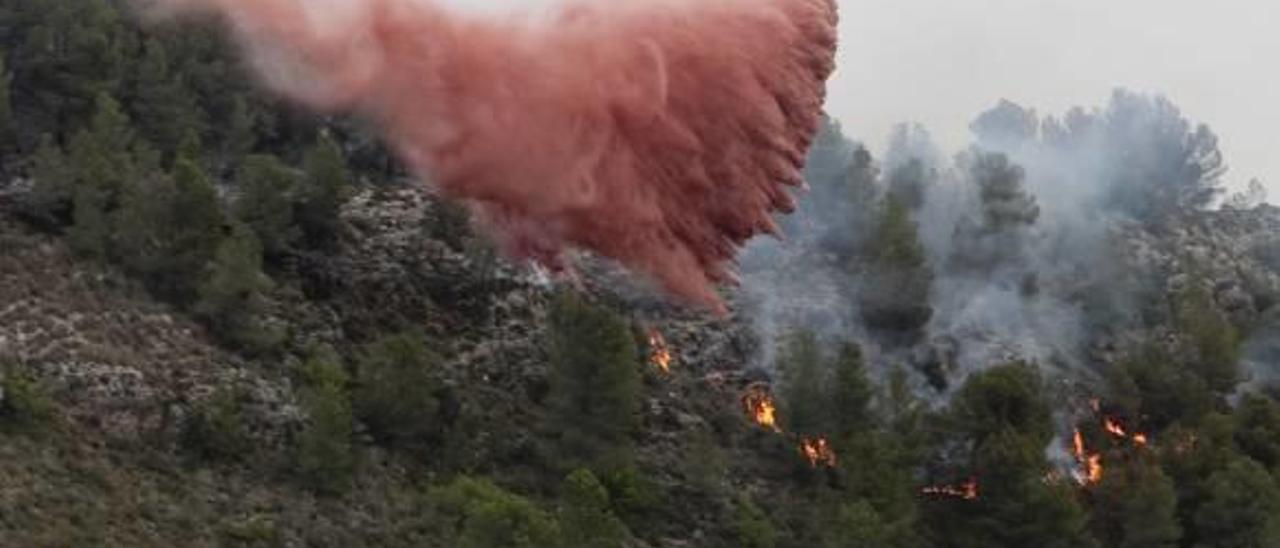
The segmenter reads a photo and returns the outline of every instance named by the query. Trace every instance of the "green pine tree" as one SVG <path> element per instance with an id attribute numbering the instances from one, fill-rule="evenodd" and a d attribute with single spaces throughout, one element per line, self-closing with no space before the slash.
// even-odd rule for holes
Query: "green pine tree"
<path id="1" fill-rule="evenodd" d="M 278 256 L 290 248 L 300 235 L 294 223 L 294 212 L 291 197 L 298 182 L 297 175 L 276 157 L 267 155 L 253 155 L 245 158 L 237 175 L 238 195 L 233 207 L 234 216 L 253 230 L 268 256 Z"/>
<path id="2" fill-rule="evenodd" d="M 618 548 L 624 546 L 630 536 L 625 525 L 614 515 L 610 508 L 609 494 L 594 474 L 585 469 L 578 469 L 571 473 L 565 480 L 562 490 L 562 503 L 559 520 L 565 541 L 564 548 Z"/>
<path id="3" fill-rule="evenodd" d="M 891 195 L 885 198 L 882 212 L 868 247 L 865 269 L 867 276 L 859 294 L 862 318 L 870 328 L 895 336 L 891 338 L 907 341 L 912 340 L 933 315 L 930 303 L 933 275 L 927 261 L 916 223 L 911 219 L 909 209 Z"/>
<path id="4" fill-rule="evenodd" d="M 778 544 L 778 532 L 768 515 L 747 496 L 742 494 L 737 502 L 734 523 L 737 535 L 738 546 L 745 548 L 775 548 Z"/>
<path id="5" fill-rule="evenodd" d="M 571 467 L 586 466 L 602 471 L 622 467 L 630 460 L 631 436 L 637 426 L 640 376 L 636 344 L 627 322 L 610 310 L 588 303 L 573 293 L 561 292 L 554 297 L 550 313 L 551 381 L 549 428 L 558 435 L 561 462 Z"/>
<path id="6" fill-rule="evenodd" d="M 130 106 L 142 135 L 150 142 L 160 146 L 171 155 L 187 133 L 201 131 L 201 113 L 195 97 L 182 82 L 181 75 L 174 73 L 164 44 L 156 38 L 146 41 L 142 58 L 138 63 Z M 190 160 L 200 157 L 187 155 Z"/>
<path id="7" fill-rule="evenodd" d="M 303 365 L 304 386 L 300 398 L 310 420 L 297 438 L 296 452 L 299 471 L 312 487 L 324 493 L 342 493 L 348 488 L 354 474 L 355 460 L 352 442 L 354 416 L 348 387 L 349 379 L 340 359 L 331 348 L 321 348 L 313 353 Z"/>
<path id="8" fill-rule="evenodd" d="M 379 439 L 393 443 L 416 445 L 436 439 L 443 433 L 440 398 L 442 386 L 437 376 L 442 359 L 427 347 L 424 335 L 414 330 L 385 336 L 366 347 L 358 364 L 356 388 L 353 397 L 357 415 Z"/>
<path id="9" fill-rule="evenodd" d="M 777 369 L 782 373 L 783 385 L 781 392 L 782 418 L 785 430 L 805 437 L 828 436 L 835 410 L 831 408 L 827 364 L 815 335 L 810 331 L 800 331 L 790 335 L 784 343 L 778 358 Z"/>
<path id="10" fill-rule="evenodd" d="M 1209 477 L 1206 485 L 1205 500 L 1194 513 L 1194 548 L 1262 548 L 1280 546 L 1280 490 L 1274 478 L 1260 465 L 1248 458 L 1237 458 L 1226 467 Z"/>
<path id="11" fill-rule="evenodd" d="M 322 135 L 308 152 L 305 161 L 306 176 L 298 197 L 297 218 L 307 245 L 311 247 L 324 248 L 331 246 L 336 242 L 341 225 L 340 209 L 350 191 L 352 177 L 347 168 L 345 159 L 339 146 L 326 135 Z"/>
<path id="12" fill-rule="evenodd" d="M 219 245 L 208 277 L 199 288 L 199 299 L 195 306 L 196 313 L 207 321 L 214 331 L 228 341 L 243 345 L 246 350 L 255 352 L 269 349 L 279 342 L 280 335 L 260 324 L 260 315 L 265 310 L 264 295 L 273 289 L 273 283 L 261 270 L 261 248 L 252 232 L 244 226 L 236 225 L 229 236 Z"/>
<path id="13" fill-rule="evenodd" d="M 875 419 L 871 406 L 874 393 L 873 386 L 867 376 L 861 348 L 853 342 L 843 342 L 839 348 L 835 357 L 831 399 L 834 427 L 830 434 L 837 438 L 849 437 L 872 429 L 875 425 Z"/>
<path id="14" fill-rule="evenodd" d="M 1120 466 L 1109 467 L 1095 493 L 1095 503 L 1092 514 L 1096 536 L 1105 545 L 1120 548 L 1176 548 L 1181 537 L 1181 527 L 1178 522 L 1176 493 L 1174 483 L 1155 463 L 1144 460 L 1139 460 Z"/>

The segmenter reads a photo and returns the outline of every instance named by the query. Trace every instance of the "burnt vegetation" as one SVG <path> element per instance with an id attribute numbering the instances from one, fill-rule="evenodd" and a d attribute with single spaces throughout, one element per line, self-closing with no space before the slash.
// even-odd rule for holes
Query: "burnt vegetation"
<path id="1" fill-rule="evenodd" d="M 918 125 L 900 128 L 882 161 L 827 120 L 805 171 L 813 190 L 782 224 L 800 255 L 747 256 L 747 288 L 789 296 L 794 288 L 763 275 L 821 274 L 835 286 L 832 315 L 795 318 L 734 293 L 737 316 L 715 321 L 634 295 L 592 262 L 577 283 L 555 288 L 499 259 L 462 204 L 444 203 L 407 184 L 393 160 L 353 119 L 318 119 L 272 101 L 250 84 L 223 37 L 206 25 L 142 28 L 118 0 L 16 0 L 0 5 L 0 535 L 3 546 L 303 546 L 616 547 L 628 546 L 984 548 L 988 547 L 1261 548 L 1280 546 L 1280 389 L 1266 385 L 1276 357 L 1277 247 L 1274 235 L 1254 240 L 1224 276 L 1217 249 L 1178 245 L 1215 230 L 1224 215 L 1274 216 L 1253 187 L 1222 212 L 1206 210 L 1220 193 L 1225 163 L 1209 128 L 1193 126 L 1168 100 L 1120 91 L 1105 108 L 1047 119 L 1007 101 L 976 119 L 976 146 L 947 164 Z M 1136 241 L 1174 258 L 1154 265 L 1124 260 L 1116 241 Z M 1046 347 L 992 350 L 1003 339 L 1021 337 Z M 1083 179 L 1097 192 L 1073 196 Z"/>

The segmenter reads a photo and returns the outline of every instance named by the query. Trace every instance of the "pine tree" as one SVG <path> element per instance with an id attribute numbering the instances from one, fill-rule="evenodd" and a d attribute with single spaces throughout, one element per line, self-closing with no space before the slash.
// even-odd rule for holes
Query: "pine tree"
<path id="1" fill-rule="evenodd" d="M 1050 466 L 1044 451 L 1054 434 L 1049 407 L 1043 395 L 1039 376 L 1030 365 L 1012 364 L 995 368 L 972 376 L 957 394 L 948 411 L 949 431 L 961 438 L 956 442 L 968 448 L 968 462 L 951 474 L 977 481 L 979 495 L 973 500 L 936 500 L 926 505 L 924 516 L 934 539 L 942 544 L 959 548 L 998 546 L 1036 546 L 1074 548 L 1095 545 L 1087 530 L 1087 515 L 1075 499 L 1073 487 L 1062 482 L 1046 482 L 1043 474 Z"/>
<path id="2" fill-rule="evenodd" d="M 911 218 L 908 209 L 891 195 L 884 200 L 883 209 L 872 240 L 868 246 L 866 281 L 859 291 L 859 302 L 863 319 L 869 327 L 890 335 L 899 340 L 912 340 L 933 315 L 930 303 L 933 276 L 920 240 L 916 223 Z"/>
<path id="3" fill-rule="evenodd" d="M 810 331 L 798 331 L 790 335 L 784 343 L 778 359 L 777 368 L 783 376 L 782 401 L 782 416 L 785 430 L 805 437 L 828 436 L 835 409 L 831 408 L 830 401 L 827 364 L 815 335 Z"/>
<path id="4" fill-rule="evenodd" d="M 1033 365 L 1022 363 L 1011 363 L 972 375 L 956 395 L 951 404 L 950 413 L 955 422 L 956 431 L 980 446 L 986 438 L 1008 431 L 1025 437 L 1041 447 L 1047 446 L 1054 435 L 1050 406 L 1044 398 L 1040 375 Z"/>
<path id="5" fill-rule="evenodd" d="M 188 132 L 199 132 L 201 113 L 193 95 L 182 83 L 180 75 L 173 72 L 164 44 L 155 38 L 145 43 L 143 56 L 137 67 L 132 99 L 130 106 L 143 136 L 150 142 L 160 146 L 168 153 L 174 153 L 174 148 L 181 143 Z M 191 160 L 198 156 L 186 156 Z"/>
<path id="6" fill-rule="evenodd" d="M 1025 189 L 1025 169 L 1011 162 L 1003 153 L 990 153 L 974 150 L 967 157 L 969 177 L 978 188 L 979 208 L 977 219 L 967 218 L 958 225 L 953 236 L 952 249 L 949 261 L 951 266 L 986 276 L 998 267 L 1017 263 L 1022 260 L 1024 244 L 1029 230 L 1039 219 L 1040 209 L 1034 198 Z"/>
<path id="7" fill-rule="evenodd" d="M 1121 466 L 1109 467 L 1095 494 L 1095 503 L 1092 514 L 1096 537 L 1107 545 L 1122 548 L 1176 548 L 1181 537 L 1181 528 L 1178 522 L 1176 493 L 1173 482 L 1155 463 L 1141 459 Z"/>
<path id="8" fill-rule="evenodd" d="M 562 500 L 559 519 L 565 542 L 564 548 L 619 548 L 624 546 L 629 536 L 626 526 L 610 511 L 609 493 L 593 473 L 585 469 L 577 469 L 565 479 L 561 494 Z"/>
<path id="9" fill-rule="evenodd" d="M 1280 479 L 1280 402 L 1273 397 L 1255 394 L 1245 394 L 1237 406 L 1233 416 L 1235 424 L 1234 433 L 1235 442 L 1243 453 L 1266 467 Z"/>
<path id="10" fill-rule="evenodd" d="M 110 95 L 102 94 L 97 97 L 96 110 L 89 128 L 81 131 L 73 137 L 63 158 L 68 162 L 65 174 L 69 183 L 64 190 L 52 186 L 52 196 L 64 195 L 71 197 L 89 195 L 79 190 L 83 188 L 93 190 L 95 195 L 92 200 L 104 215 L 114 209 L 125 186 L 139 177 L 135 155 L 135 135 L 129 120 L 120 109 L 120 105 Z"/>
<path id="11" fill-rule="evenodd" d="M 745 548 L 774 548 L 778 543 L 778 532 L 766 513 L 761 509 L 746 495 L 742 495 L 736 506 L 736 512 L 734 525 L 737 532 L 738 546 Z"/>
<path id="12" fill-rule="evenodd" d="M 859 501 L 841 505 L 833 519 L 829 519 L 822 524 L 823 548 L 871 547 L 885 547 L 894 545 L 890 531 L 879 514 L 865 501 Z"/>
<path id="13" fill-rule="evenodd" d="M 837 438 L 844 438 L 873 429 L 875 425 L 875 419 L 871 407 L 873 395 L 873 386 L 867 377 L 861 348 L 855 343 L 845 342 L 840 347 L 835 357 L 831 399 L 834 427 L 831 434 Z"/>
<path id="14" fill-rule="evenodd" d="M 353 396 L 356 414 L 380 440 L 407 445 L 419 445 L 437 439 L 444 430 L 441 415 L 441 386 L 436 370 L 441 364 L 441 358 L 427 347 L 424 335 L 416 331 L 408 331 L 382 337 L 365 348 L 358 365 L 356 389 Z"/>
<path id="15" fill-rule="evenodd" d="M 1280 547 L 1280 489 L 1275 480 L 1261 465 L 1247 458 L 1237 458 L 1224 469 L 1218 471 L 1208 478 L 1204 502 L 1196 511 L 1194 520 L 1196 548 Z"/>
<path id="16" fill-rule="evenodd" d="M 340 148 L 328 135 L 322 135 L 308 152 L 305 160 L 306 178 L 299 196 L 297 210 L 298 222 L 308 246 L 323 248 L 331 246 L 337 239 L 340 227 L 340 208 L 345 201 L 350 187 L 351 175 L 347 168 L 345 159 Z"/>
<path id="17" fill-rule="evenodd" d="M 354 472 L 354 454 L 351 440 L 353 433 L 353 413 L 348 387 L 349 380 L 338 356 L 331 349 L 326 348 L 315 351 L 303 366 L 304 388 L 300 397 L 309 418 L 308 424 L 298 436 L 297 455 L 299 470 L 306 480 L 319 491 L 338 494 L 348 488 Z"/>
<path id="18" fill-rule="evenodd" d="M 113 245 L 116 257 L 132 275 L 140 277 L 150 286 L 156 287 L 163 282 L 174 244 L 169 240 L 175 228 L 172 208 L 176 193 L 172 178 L 167 176 L 147 178 L 127 184 L 122 194 L 120 206 L 113 224 L 115 231 Z"/>
<path id="19" fill-rule="evenodd" d="M 610 470 L 625 466 L 630 461 L 631 435 L 637 426 L 638 396 L 640 377 L 637 350 L 631 330 L 625 321 L 612 311 L 586 302 L 573 293 L 561 292 L 554 297 L 550 313 L 551 387 L 549 428 L 559 436 L 559 455 L 564 463 L 574 467 L 585 466 L 600 470 Z"/>
<path id="20" fill-rule="evenodd" d="M 277 341 L 279 335 L 263 328 L 258 323 L 258 316 L 264 309 L 263 296 L 272 289 L 273 283 L 261 270 L 262 258 L 260 245 L 250 230 L 240 225 L 236 225 L 229 236 L 223 240 L 219 246 L 208 277 L 199 289 L 199 299 L 194 310 L 208 322 L 214 331 L 229 342 L 243 344 L 247 350 L 256 351 L 267 349 Z"/>
<path id="21" fill-rule="evenodd" d="M 238 195 L 233 207 L 234 216 L 254 231 L 269 257 L 279 256 L 292 246 L 300 235 L 294 223 L 294 214 L 291 196 L 295 189 L 298 180 L 295 174 L 276 157 L 267 155 L 253 155 L 245 158 L 237 175 Z"/>
<path id="22" fill-rule="evenodd" d="M 163 293 L 171 294 L 181 302 L 186 302 L 193 296 L 193 291 L 209 263 L 219 258 L 225 220 L 217 193 L 202 170 L 191 160 L 181 158 L 175 164 L 173 175 L 174 193 L 167 218 L 169 232 L 164 235 L 166 252 L 162 270 L 164 279 L 158 286 Z M 238 252 L 248 255 L 248 249 L 260 245 L 243 238 L 235 244 Z"/>
<path id="23" fill-rule="evenodd" d="M 1242 379 L 1239 363 L 1240 337 L 1238 331 L 1217 308 L 1212 295 L 1200 280 L 1193 280 L 1187 288 L 1175 295 L 1173 304 L 1175 323 L 1181 333 L 1188 339 L 1193 353 L 1189 361 L 1192 370 L 1200 376 L 1215 393 L 1222 395 L 1231 394 Z"/>

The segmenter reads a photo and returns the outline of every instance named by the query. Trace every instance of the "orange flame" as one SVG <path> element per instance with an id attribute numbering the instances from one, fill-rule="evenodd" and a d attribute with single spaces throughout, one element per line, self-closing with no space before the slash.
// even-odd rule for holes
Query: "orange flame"
<path id="1" fill-rule="evenodd" d="M 1083 436 L 1079 429 L 1076 429 L 1073 436 L 1073 455 L 1081 468 L 1079 481 L 1084 484 L 1088 485 L 1097 484 L 1102 480 L 1104 471 L 1101 454 L 1097 453 L 1090 453 L 1085 445 Z"/>
<path id="2" fill-rule="evenodd" d="M 777 432 L 782 432 L 777 424 L 776 407 L 768 388 L 763 385 L 758 384 L 752 386 L 742 398 L 743 404 L 750 418 L 757 424 Z"/>
<path id="3" fill-rule="evenodd" d="M 1128 437 L 1126 431 L 1120 423 L 1111 417 L 1104 417 L 1104 421 L 1103 425 L 1106 431 L 1114 436 L 1121 438 L 1125 438 Z"/>
<path id="4" fill-rule="evenodd" d="M 976 479 L 972 478 L 961 484 L 957 485 L 951 485 L 929 486 L 922 488 L 920 492 L 925 495 L 937 496 L 962 499 L 965 500 L 976 500 L 979 496 L 979 485 Z"/>
<path id="5" fill-rule="evenodd" d="M 816 468 L 820 465 L 830 468 L 834 468 L 837 464 L 837 458 L 835 452 L 830 446 L 827 439 L 823 437 L 817 438 L 802 438 L 801 443 L 801 449 L 804 456 L 810 463 L 812 467 Z"/>
<path id="6" fill-rule="evenodd" d="M 1148 435 L 1141 433 L 1136 433 L 1130 434 L 1118 420 L 1111 417 L 1104 417 L 1103 422 L 1103 426 L 1106 431 L 1113 436 L 1120 439 L 1130 439 L 1136 446 L 1143 447 L 1147 445 L 1149 441 Z"/>
<path id="7" fill-rule="evenodd" d="M 649 331 L 649 342 L 650 354 L 649 361 L 664 374 L 669 374 L 671 369 L 672 355 L 668 346 L 662 334 L 658 330 L 654 329 Z"/>

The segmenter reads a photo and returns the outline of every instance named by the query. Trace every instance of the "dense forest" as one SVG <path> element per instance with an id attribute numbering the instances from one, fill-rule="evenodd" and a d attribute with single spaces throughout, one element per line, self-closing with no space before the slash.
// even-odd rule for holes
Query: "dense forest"
<path id="1" fill-rule="evenodd" d="M 1194 126 L 1166 99 L 1118 90 L 1106 107 L 1047 118 L 1007 101 L 976 118 L 974 148 L 946 159 L 918 126 L 903 125 L 881 160 L 828 120 L 809 160 L 807 193 L 795 215 L 782 220 L 788 240 L 754 243 L 742 259 L 743 287 L 723 289 L 735 312 L 720 319 L 664 301 L 603 262 L 584 257 L 579 279 L 560 282 L 497 257 L 463 205 L 441 201 L 404 173 L 357 118 L 320 118 L 276 101 L 256 87 L 215 24 L 148 26 L 121 0 L 6 0 L 0 3 L 0 465 L 0 545 L 6 546 L 939 547 L 1270 548 L 1280 546 L 1280 396 L 1273 334 L 1280 294 L 1280 213 L 1263 204 L 1260 188 L 1222 200 L 1225 164 L 1212 131 Z"/>

